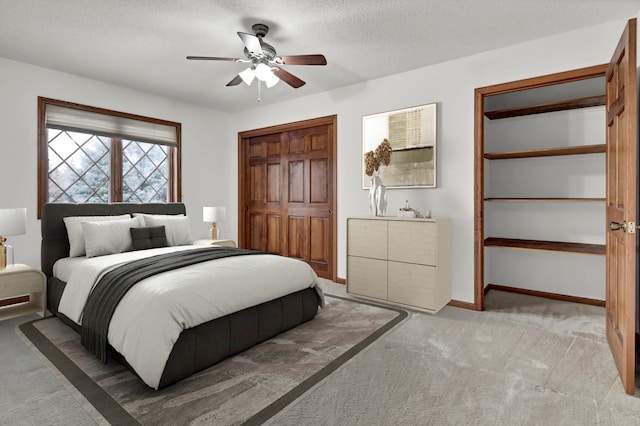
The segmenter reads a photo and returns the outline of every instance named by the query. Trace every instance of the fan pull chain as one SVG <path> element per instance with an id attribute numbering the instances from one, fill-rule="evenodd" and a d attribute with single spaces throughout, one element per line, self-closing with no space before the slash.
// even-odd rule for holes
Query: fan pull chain
<path id="1" fill-rule="evenodd" d="M 257 102 L 261 102 L 262 101 L 261 96 L 261 90 L 262 84 L 261 80 L 257 79 L 258 95 Z"/>

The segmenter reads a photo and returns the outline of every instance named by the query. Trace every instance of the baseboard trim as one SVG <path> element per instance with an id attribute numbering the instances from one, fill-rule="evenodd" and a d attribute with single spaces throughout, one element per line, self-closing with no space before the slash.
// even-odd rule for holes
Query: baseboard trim
<path id="1" fill-rule="evenodd" d="M 472 310 L 476 310 L 475 305 L 474 303 L 461 301 L 451 299 L 447 305 L 450 306 L 466 309 Z"/>
<path id="2" fill-rule="evenodd" d="M 571 302 L 591 305 L 596 306 L 605 307 L 605 301 L 601 300 L 579 297 L 547 292 L 524 289 L 512 287 L 493 284 L 488 284 L 485 290 L 485 294 L 490 290 L 494 290 L 515 293 L 551 299 Z"/>
<path id="3" fill-rule="evenodd" d="M 337 277 L 335 282 L 339 284 L 347 285 L 346 284 L 346 279 L 344 278 Z"/>

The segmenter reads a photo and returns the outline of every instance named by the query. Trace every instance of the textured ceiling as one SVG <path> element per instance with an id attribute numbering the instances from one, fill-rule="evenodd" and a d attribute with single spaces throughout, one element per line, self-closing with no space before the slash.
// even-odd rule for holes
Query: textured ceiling
<path id="1" fill-rule="evenodd" d="M 236 31 L 251 32 L 251 25 L 258 22 L 270 25 L 270 31 L 265 40 L 275 47 L 279 55 L 325 54 L 328 66 L 287 66 L 283 67 L 307 82 L 301 89 L 294 89 L 282 83 L 263 92 L 263 105 L 372 79 L 530 40 L 637 15 L 640 8 L 640 0 L 398 0 L 380 1 L 358 0 L 83 0 L 0 0 L 0 56 L 7 58 L 231 112 L 256 107 L 257 85 L 225 87 L 226 83 L 247 66 L 231 62 L 187 61 L 186 55 L 241 57 L 243 46 Z"/>

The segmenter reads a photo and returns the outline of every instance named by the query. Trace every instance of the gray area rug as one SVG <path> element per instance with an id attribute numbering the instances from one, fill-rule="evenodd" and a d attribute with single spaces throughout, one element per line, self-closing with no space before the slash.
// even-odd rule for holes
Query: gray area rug
<path id="1" fill-rule="evenodd" d="M 328 296 L 327 305 L 314 320 L 297 327 L 163 390 L 156 391 L 149 388 L 126 368 L 113 361 L 106 365 L 90 355 L 81 345 L 79 335 L 56 318 L 46 318 L 22 324 L 20 330 L 39 352 L 92 404 L 104 419 L 113 424 L 217 424 L 259 424 L 263 423 L 330 374 L 352 357 L 407 317 L 406 311 Z"/>

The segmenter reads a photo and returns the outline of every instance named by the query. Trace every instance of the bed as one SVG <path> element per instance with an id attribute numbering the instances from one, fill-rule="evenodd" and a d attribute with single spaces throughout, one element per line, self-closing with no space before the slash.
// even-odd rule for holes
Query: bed
<path id="1" fill-rule="evenodd" d="M 109 331 L 108 353 L 110 357 L 126 365 L 150 387 L 160 390 L 192 374 L 314 318 L 323 302 L 322 292 L 317 286 L 317 278 L 309 266 L 301 262 L 275 255 L 260 254 L 214 260 L 167 273 L 192 278 L 199 274 L 201 282 L 197 286 L 221 287 L 213 277 L 223 276 L 228 278 L 223 284 L 236 296 L 227 302 L 218 297 L 225 310 L 242 303 L 251 305 L 220 316 L 209 312 L 187 313 L 189 320 L 179 319 L 169 327 L 155 327 L 164 331 L 179 328 L 175 337 L 166 337 L 172 343 L 168 350 L 162 349 L 166 343 L 159 343 L 157 348 L 147 343 L 138 345 L 150 353 L 131 355 L 118 339 L 112 340 L 111 332 L 115 325 L 130 320 L 128 329 L 124 331 L 142 339 L 152 339 L 152 333 L 132 332 L 138 325 L 150 319 L 122 314 L 125 298 L 117 307 Z M 116 216 L 133 214 L 187 216 L 184 203 L 159 203 L 137 204 L 129 203 L 89 204 L 50 203 L 43 206 L 41 226 L 42 230 L 41 265 L 47 279 L 47 309 L 77 331 L 82 333 L 81 321 L 68 314 L 71 295 L 77 286 L 78 276 L 88 276 L 81 267 L 74 264 L 86 260 L 104 264 L 111 256 L 118 259 L 116 263 L 134 256 L 148 256 L 155 250 L 169 250 L 164 248 L 94 257 L 88 259 L 80 257 L 70 258 L 70 243 L 64 218 L 83 216 Z M 264 285 L 248 275 L 233 275 L 233 282 L 242 285 L 262 285 L 261 289 L 250 287 L 236 289 L 236 285 L 229 285 L 228 270 L 243 274 L 276 275 L 284 282 L 291 276 L 299 282 L 280 285 L 265 278 L 264 282 L 274 284 L 269 286 Z M 144 369 L 144 357 L 154 357 L 156 352 L 161 354 L 163 350 L 167 353 L 154 377 L 150 379 Z M 146 302 L 151 316 L 167 303 L 154 301 L 154 294 L 141 296 L 136 293 L 139 302 Z M 266 269 L 251 272 L 253 268 L 270 267 L 272 261 L 279 268 L 281 263 L 296 270 L 290 274 L 269 270 L 269 274 L 265 274 Z M 265 290 L 270 294 L 264 301 L 254 302 L 254 294 Z M 126 297 L 138 291 L 138 287 L 150 287 L 145 280 L 130 290 Z M 214 263 L 223 267 L 223 275 L 212 272 Z M 191 310 L 192 306 L 180 306 L 178 313 Z M 176 313 L 161 313 L 162 317 L 175 317 Z M 193 247 L 182 246 L 175 249 L 190 251 Z M 95 277 L 103 276 L 97 271 Z M 194 306 L 194 311 L 203 308 Z M 244 298 L 238 294 L 252 296 Z M 116 314 L 122 318 L 116 321 Z M 215 317 L 210 319 L 206 315 Z"/>

